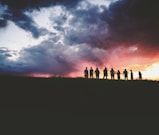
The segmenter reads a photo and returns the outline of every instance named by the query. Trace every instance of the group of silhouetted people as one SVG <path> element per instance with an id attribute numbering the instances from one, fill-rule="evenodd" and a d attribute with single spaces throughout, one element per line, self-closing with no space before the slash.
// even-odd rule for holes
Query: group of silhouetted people
<path id="1" fill-rule="evenodd" d="M 84 74 L 85 78 L 89 78 L 89 75 L 92 80 L 94 72 L 95 72 L 95 73 L 96 79 L 99 79 L 100 73 L 99 69 L 98 68 L 94 69 L 96 70 L 94 71 L 92 67 L 91 66 L 90 70 L 88 70 L 87 66 L 84 71 Z M 121 72 L 118 70 L 116 73 L 113 68 L 111 68 L 110 73 L 111 80 L 114 80 L 115 72 L 117 75 L 117 79 L 120 80 L 121 79 L 120 75 L 121 77 Z M 108 69 L 105 67 L 103 71 L 103 79 L 107 79 L 108 77 Z M 128 72 L 125 68 L 124 72 L 123 70 L 124 78 L 126 80 L 128 80 Z M 133 72 L 134 71 L 130 70 L 130 76 L 131 80 L 135 79 L 133 77 Z M 139 76 L 139 80 L 142 80 L 142 74 L 139 70 L 138 74 Z"/>

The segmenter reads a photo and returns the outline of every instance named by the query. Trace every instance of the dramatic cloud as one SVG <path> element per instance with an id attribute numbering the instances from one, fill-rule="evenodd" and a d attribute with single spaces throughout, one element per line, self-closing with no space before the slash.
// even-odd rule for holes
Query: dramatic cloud
<path id="1" fill-rule="evenodd" d="M 2 0 L 0 7 L 0 25 L 1 29 L 8 29 L 11 23 L 15 24 L 19 29 L 19 31 L 24 31 L 26 35 L 30 33 L 32 34 L 30 42 L 26 41 L 24 46 L 17 52 L 12 53 L 14 47 L 12 45 L 12 52 L 9 48 L 4 51 L 4 48 L 1 48 L 1 61 L 0 59 L 1 68 L 0 73 L 6 72 L 24 74 L 34 74 L 32 73 L 67 75 L 73 72 L 78 72 L 80 67 L 87 65 L 101 66 L 109 65 L 118 67 L 123 65 L 125 67 L 133 63 L 139 63 L 145 65 L 147 61 L 149 63 L 157 61 L 159 55 L 158 51 L 159 37 L 158 39 L 159 31 L 159 9 L 157 0 L 152 1 L 146 0 L 96 0 L 92 2 L 91 0 L 22 0 Z M 33 39 L 39 41 L 33 44 Z M 1 43 L 0 47 L 4 46 Z M 24 44 L 21 40 L 20 43 Z M 151 60 L 152 57 L 155 61 Z M 2 30 L 0 33 L 2 36 Z"/>
<path id="2" fill-rule="evenodd" d="M 13 0 L 15 1 L 11 0 L 1 0 L 1 3 L 4 5 L 8 5 L 11 10 L 24 10 L 36 8 L 47 7 L 54 5 L 58 5 L 58 4 L 67 6 L 71 6 L 70 7 L 75 5 L 79 2 L 77 1 L 82 1 L 80 0 L 39 0 L 41 1 L 37 0 Z"/>
<path id="3" fill-rule="evenodd" d="M 33 32 L 32 33 L 35 38 L 37 38 L 42 34 L 40 33 L 45 33 L 42 31 L 46 31 L 43 29 L 37 29 L 34 22 L 30 17 L 25 15 L 24 12 L 28 10 L 40 9 L 42 7 L 50 7 L 52 5 L 59 4 L 69 6 L 67 7 L 72 6 L 78 2 L 78 0 L 64 0 L 66 1 L 60 0 L 40 0 L 13 0 L 3 0 L 1 1 L 2 5 L 0 5 L 0 6 L 4 8 L 1 10 L 6 10 L 5 8 L 7 5 L 8 9 L 5 13 L 5 15 L 3 12 L 4 19 L 0 21 L 0 25 L 1 27 L 6 26 L 7 20 L 11 20 L 16 23 L 15 24 L 24 29 L 27 31 Z"/>
<path id="4" fill-rule="evenodd" d="M 146 0 L 130 0 L 132 1 L 126 0 L 122 0 L 115 3 L 113 3 L 109 8 L 109 10 L 104 13 L 103 14 L 103 19 L 109 24 L 109 28 L 111 33 L 112 40 L 121 43 L 125 42 L 130 43 L 142 43 L 150 46 L 151 47 L 158 47 L 159 39 L 158 37 L 159 33 L 159 25 L 158 27 L 159 21 L 159 10 L 158 6 L 159 2 L 156 0 L 152 1 Z"/>
<path id="5" fill-rule="evenodd" d="M 6 15 L 5 12 L 8 8 L 5 4 L 5 6 L 2 6 L 0 3 L 0 27 L 5 27 L 7 23 L 7 22 L 5 18 Z"/>
<path id="6" fill-rule="evenodd" d="M 17 70 L 16 68 L 16 64 L 12 61 L 10 61 L 10 57 L 11 59 L 12 55 L 16 55 L 16 51 L 11 51 L 6 48 L 2 47 L 0 49 L 0 73 L 3 74 L 10 74 L 14 73 L 12 74 L 18 73 L 22 70 L 23 70 L 21 66 L 20 70 Z"/>
<path id="7" fill-rule="evenodd" d="M 0 53 L 1 51 L 0 59 L 1 57 L 1 64 L 0 64 L 2 68 L 3 69 L 5 68 L 5 72 L 1 70 L 2 73 L 13 73 L 21 74 L 26 75 L 34 73 L 40 74 L 61 75 L 66 75 L 72 72 L 77 70 L 77 64 L 78 66 L 84 61 L 94 61 L 99 63 L 97 64 L 102 64 L 101 57 L 106 56 L 106 52 L 103 50 L 97 49 L 93 49 L 85 44 L 83 44 L 75 46 L 71 46 L 69 47 L 65 45 L 56 44 L 56 46 L 53 42 L 47 41 L 46 41 L 37 46 L 34 46 L 30 48 L 26 48 L 21 51 L 17 60 L 15 61 L 8 59 L 12 56 L 10 51 L 6 49 L 2 48 L 1 47 Z M 12 55 L 16 55 L 16 53 Z"/>

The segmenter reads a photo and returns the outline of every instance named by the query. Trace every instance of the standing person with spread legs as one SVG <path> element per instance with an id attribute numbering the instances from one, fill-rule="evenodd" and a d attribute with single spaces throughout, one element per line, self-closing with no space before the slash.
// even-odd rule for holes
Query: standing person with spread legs
<path id="1" fill-rule="evenodd" d="M 99 78 L 100 72 L 98 68 L 97 67 L 95 71 L 96 77 L 98 80 Z"/>
<path id="2" fill-rule="evenodd" d="M 84 77 L 87 78 L 88 78 L 88 71 L 87 66 L 84 71 Z"/>
<path id="3" fill-rule="evenodd" d="M 106 67 L 105 68 L 103 71 L 103 79 L 106 78 L 107 80 L 108 72 L 108 71 Z"/>

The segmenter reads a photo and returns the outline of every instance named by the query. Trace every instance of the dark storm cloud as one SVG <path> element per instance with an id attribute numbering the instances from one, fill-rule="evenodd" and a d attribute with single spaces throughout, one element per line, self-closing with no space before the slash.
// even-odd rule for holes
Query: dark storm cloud
<path id="1" fill-rule="evenodd" d="M 25 49 L 21 50 L 20 55 L 17 61 L 12 61 L 7 58 L 10 58 L 11 56 L 11 51 L 5 48 L 1 48 L 0 51 L 0 74 L 14 74 L 25 75 L 33 73 L 42 74 L 62 75 L 64 75 L 72 71 L 75 71 L 74 64 L 73 62 L 69 61 L 68 56 L 68 54 L 65 54 L 61 52 L 67 49 L 66 47 L 62 48 L 64 47 L 53 46 L 52 43 L 52 42 L 45 41 L 39 45 L 28 48 L 23 48 Z"/>
<path id="2" fill-rule="evenodd" d="M 32 68 L 22 68 L 25 69 L 25 72 L 32 73 L 39 73 L 57 75 L 66 75 L 72 72 L 77 70 L 77 66 L 81 61 L 82 60 L 89 61 L 93 59 L 99 63 L 100 63 L 100 60 L 98 56 L 98 53 L 100 53 L 100 55 L 104 55 L 99 51 L 93 51 L 89 46 L 85 45 L 80 45 L 83 47 L 77 47 L 76 45 L 76 48 L 72 47 L 67 47 L 69 46 L 59 44 L 55 44 L 51 41 L 45 41 L 40 44 L 40 45 L 27 48 L 23 49 L 20 53 L 20 56 L 18 62 L 23 63 L 23 65 L 27 65 Z M 78 49 L 78 51 L 74 51 L 77 49 Z"/>
<path id="3" fill-rule="evenodd" d="M 0 57 L 1 61 L 5 60 L 10 57 L 11 57 L 10 51 L 6 48 L 2 47 L 0 49 Z"/>
<path id="4" fill-rule="evenodd" d="M 0 27 L 5 27 L 7 24 L 7 20 L 12 20 L 17 25 L 21 28 L 27 31 L 33 32 L 32 33 L 35 38 L 38 38 L 41 33 L 44 33 L 42 29 L 40 30 L 36 27 L 34 22 L 31 17 L 28 16 L 24 14 L 24 10 L 25 11 L 36 9 L 40 9 L 42 7 L 48 7 L 56 4 L 59 5 L 63 5 L 69 7 L 71 7 L 75 5 L 79 0 L 13 0 L 1 0 L 1 1 L 0 5 L 9 7 L 8 8 L 8 10 L 2 15 L 3 17 L 3 19 L 0 19 Z"/>
<path id="5" fill-rule="evenodd" d="M 130 46 L 135 45 L 146 45 L 144 46 L 152 49 L 158 47 L 159 39 L 158 37 L 159 33 L 159 7 L 158 9 L 159 2 L 156 0 L 152 1 L 146 0 L 121 0 L 116 2 L 112 3 L 108 9 L 103 6 L 100 7 L 96 5 L 88 5 L 89 8 L 84 10 L 83 9 L 79 10 L 74 9 L 72 12 L 75 17 L 70 21 L 70 25 L 75 27 L 72 29 L 68 29 L 67 32 L 66 39 L 68 39 L 68 44 L 85 43 L 89 44 L 94 47 L 102 48 L 107 49 L 112 48 L 116 48 L 117 46 L 124 45 Z M 99 12 L 102 7 L 103 12 Z"/>
<path id="6" fill-rule="evenodd" d="M 65 37 L 66 37 L 67 44 L 73 44 L 87 43 L 93 47 L 102 48 L 106 49 L 115 48 L 122 45 L 126 46 L 130 46 L 135 45 L 141 48 L 147 47 L 146 52 L 150 49 L 155 51 L 158 47 L 159 39 L 158 37 L 159 33 L 159 7 L 158 9 L 159 2 L 156 0 L 152 1 L 146 0 L 121 0 L 111 4 L 109 8 L 102 6 L 92 5 L 88 3 L 88 9 L 72 9 L 73 18 L 70 22 L 70 24 L 73 28 L 66 29 L 67 33 Z M 99 12 L 102 8 L 103 12 Z"/>
<path id="7" fill-rule="evenodd" d="M 89 5 L 88 9 L 84 10 L 76 10 L 73 6 L 77 4 L 80 0 L 22 0 L 1 0 L 2 5 L 7 5 L 8 9 L 7 14 L 4 15 L 4 19 L 0 21 L 0 26 L 2 27 L 6 26 L 7 19 L 9 19 L 13 21 L 20 27 L 28 31 L 32 32 L 34 37 L 38 37 L 42 30 L 38 30 L 34 22 L 31 18 L 24 14 L 24 11 L 28 10 L 37 9 L 41 7 L 48 7 L 54 5 L 63 5 L 67 7 L 72 7 L 70 10 L 76 17 L 69 23 L 73 26 L 76 26 L 77 22 L 81 22 L 81 25 L 76 28 L 83 27 L 87 31 L 74 30 L 69 29 L 67 37 L 72 43 L 78 41 L 76 42 L 82 43 L 87 42 L 91 44 L 102 44 L 106 42 L 126 42 L 130 43 L 143 42 L 158 43 L 159 39 L 157 35 L 159 35 L 159 10 L 158 6 L 159 2 L 156 0 L 152 1 L 146 0 L 122 0 L 112 3 L 108 10 L 103 6 L 100 7 L 105 11 L 102 13 L 99 12 L 99 7 L 94 5 Z M 104 31 L 104 29 L 106 32 L 109 27 L 109 37 Z M 96 25 L 96 29 L 91 27 L 93 27 L 92 25 Z M 60 26 L 55 27 L 60 30 Z M 88 29 L 89 33 L 87 33 Z M 103 33 L 103 35 L 100 34 Z"/>
<path id="8" fill-rule="evenodd" d="M 1 19 L 0 20 L 0 27 L 4 27 L 7 26 L 7 20 Z"/>
<path id="9" fill-rule="evenodd" d="M 109 36 L 107 22 L 103 21 L 101 18 L 101 8 L 104 10 L 104 8 L 94 5 L 92 5 L 89 3 L 84 3 L 87 4 L 87 8 L 85 9 L 73 9 L 70 11 L 73 16 L 74 17 L 70 20 L 69 21 L 69 25 L 72 27 L 65 28 L 65 40 L 66 44 L 71 45 L 78 44 L 82 44 L 84 43 L 89 45 L 93 47 L 102 48 L 104 47 L 104 43 L 106 38 Z M 62 27 L 62 25 L 57 25 L 60 27 Z"/>
<path id="10" fill-rule="evenodd" d="M 7 26 L 7 21 L 9 20 L 13 21 L 16 25 L 25 30 L 32 33 L 33 37 L 38 38 L 40 34 L 44 32 L 42 31 L 46 31 L 42 29 L 38 29 L 36 26 L 35 22 L 29 17 L 22 12 L 24 11 L 20 11 L 15 9 L 16 10 L 12 10 L 4 11 L 6 12 L 2 14 L 2 19 L 0 19 L 0 27 L 2 28 L 6 26 Z"/>
<path id="11" fill-rule="evenodd" d="M 25 75 L 33 73 L 41 74 L 62 75 L 68 75 L 69 73 L 77 71 L 78 66 L 83 62 L 88 62 L 93 61 L 94 64 L 98 65 L 102 64 L 101 57 L 105 56 L 105 52 L 98 49 L 94 49 L 94 50 L 89 46 L 85 45 L 85 44 L 81 45 L 68 47 L 69 46 L 59 44 L 55 44 L 51 41 L 45 41 L 38 45 L 29 48 L 25 48 L 19 52 L 19 58 L 15 61 L 14 61 L 7 59 L 11 57 L 11 51 L 2 49 L 0 50 L 1 54 L 0 57 L 0 74 L 14 74 Z"/>
<path id="12" fill-rule="evenodd" d="M 20 73 L 22 69 L 23 66 L 20 67 L 22 68 L 18 68 L 17 64 L 18 65 L 21 63 L 18 64 L 14 62 L 9 60 L 10 57 L 11 59 L 12 55 L 12 54 L 16 53 L 16 52 L 8 50 L 7 48 L 3 47 L 1 47 L 0 50 L 0 74 L 10 74 L 15 73 L 13 74 L 18 73 Z"/>
<path id="13" fill-rule="evenodd" d="M 54 5 L 62 5 L 70 7 L 75 5 L 80 1 L 82 0 L 13 0 L 15 1 L 11 0 L 1 0 L 1 3 L 4 5 L 8 5 L 9 9 L 14 10 L 24 10 L 43 7 L 48 7 Z"/>
<path id="14" fill-rule="evenodd" d="M 7 9 L 8 9 L 6 5 L 4 6 L 3 7 L 0 3 L 0 27 L 5 27 L 7 25 L 7 21 L 5 17 L 7 15 L 5 13 Z"/>
<path id="15" fill-rule="evenodd" d="M 29 32 L 32 32 L 33 36 L 33 37 L 37 38 L 44 33 L 46 33 L 46 30 L 41 28 L 42 29 L 37 28 L 36 25 L 32 19 L 26 15 L 25 14 L 17 13 L 17 10 L 16 13 L 14 12 L 13 14 L 17 14 L 10 19 L 15 22 L 15 24 L 19 26 L 21 28 Z"/>
<path id="16" fill-rule="evenodd" d="M 32 72 L 35 73 L 42 73 L 59 74 L 57 75 L 63 74 L 72 70 L 73 70 L 73 63 L 69 62 L 67 58 L 62 54 L 62 52 L 64 49 L 57 46 L 53 46 L 53 43 L 48 41 L 46 41 L 37 46 L 32 46 L 34 47 L 24 49 L 21 51 L 21 55 L 20 60 L 21 61 L 27 65 L 31 65 L 29 66 L 32 67 Z"/>
<path id="17" fill-rule="evenodd" d="M 151 1 L 149 0 L 121 0 L 112 4 L 109 8 L 109 10 L 103 13 L 102 18 L 107 22 L 109 26 L 109 30 L 111 35 L 112 41 L 115 41 L 119 43 L 125 43 L 123 42 L 130 43 L 137 43 L 150 44 L 153 48 L 153 44 L 155 48 L 159 42 L 159 37 L 158 39 L 159 31 L 159 7 L 158 9 L 159 2 L 156 0 Z"/>

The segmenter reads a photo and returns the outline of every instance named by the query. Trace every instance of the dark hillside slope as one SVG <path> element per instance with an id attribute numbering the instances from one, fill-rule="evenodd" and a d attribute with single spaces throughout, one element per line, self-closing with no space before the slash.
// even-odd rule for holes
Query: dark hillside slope
<path id="1" fill-rule="evenodd" d="M 159 108 L 158 110 L 159 102 L 159 82 L 151 81 L 121 81 L 99 80 L 92 80 L 79 78 L 75 79 L 67 78 L 42 78 L 20 77 L 7 77 L 2 76 L 4 77 L 0 77 L 1 86 L 0 93 L 0 108 L 21 108 L 35 110 L 46 110 L 52 112 L 70 112 L 76 114 L 93 115 L 91 116 L 99 115 L 104 116 L 109 118 L 114 117 L 124 118 L 131 117 L 159 117 Z"/>

